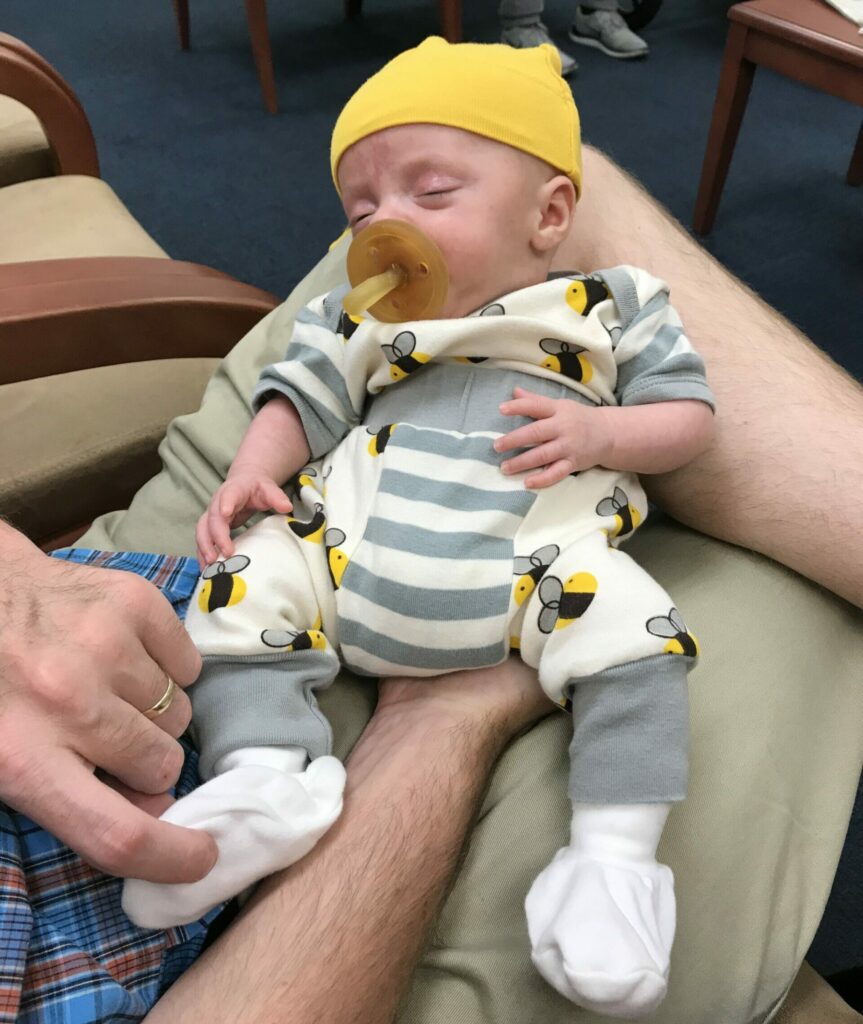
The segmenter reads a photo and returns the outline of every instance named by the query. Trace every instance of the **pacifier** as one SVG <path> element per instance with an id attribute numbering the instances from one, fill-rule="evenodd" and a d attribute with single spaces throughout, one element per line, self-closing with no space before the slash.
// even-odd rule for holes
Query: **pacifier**
<path id="1" fill-rule="evenodd" d="M 435 242 L 410 223 L 394 219 L 377 221 L 353 238 L 347 254 L 347 272 L 352 289 L 343 300 L 343 306 L 348 315 L 356 317 L 367 311 L 379 321 L 388 323 L 437 318 L 443 308 L 448 290 L 448 272 L 443 255 Z"/>

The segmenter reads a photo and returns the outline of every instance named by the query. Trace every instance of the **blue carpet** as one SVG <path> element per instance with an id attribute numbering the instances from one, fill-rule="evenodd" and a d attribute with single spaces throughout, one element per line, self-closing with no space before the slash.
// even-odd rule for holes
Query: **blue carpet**
<path id="1" fill-rule="evenodd" d="M 313 4 L 270 0 L 270 27 L 282 113 L 274 118 L 262 110 L 241 0 L 192 0 L 192 52 L 179 52 L 170 0 L 139 3 L 87 0 L 61 4 L 40 0 L 0 0 L 0 28 L 27 41 L 59 68 L 79 95 L 93 123 L 105 178 L 160 244 L 174 257 L 211 265 L 285 296 L 343 229 L 342 213 L 328 179 L 329 134 L 340 108 L 356 87 L 396 52 L 439 30 L 432 0 L 365 0 L 366 14 L 354 24 L 343 21 L 341 0 L 318 0 Z M 860 109 L 759 69 L 714 230 L 705 243 L 711 252 L 858 378 L 863 378 L 863 190 L 847 187 L 844 177 L 860 123 Z M 646 62 L 619 62 L 582 47 L 571 47 L 581 64 L 573 89 L 582 114 L 585 136 L 633 173 L 686 225 L 691 218 L 725 38 L 727 4 L 718 0 L 668 0 L 645 34 L 652 51 Z M 860 799 L 830 905 L 809 957 L 824 975 L 863 965 L 863 803 Z M 465 4 L 465 37 L 489 41 L 496 37 L 495 0 Z M 546 22 L 564 45 L 572 0 L 549 0 Z"/>

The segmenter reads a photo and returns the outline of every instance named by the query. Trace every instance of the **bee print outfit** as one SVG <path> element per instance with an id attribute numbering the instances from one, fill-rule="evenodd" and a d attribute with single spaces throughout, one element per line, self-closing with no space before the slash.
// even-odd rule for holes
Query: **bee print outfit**
<path id="1" fill-rule="evenodd" d="M 572 475 L 548 489 L 529 491 L 522 475 L 504 476 L 494 440 L 525 422 L 498 411 L 516 386 L 590 405 L 632 405 L 679 399 L 713 402 L 701 360 L 689 344 L 662 282 L 635 267 L 618 267 L 591 275 L 557 274 L 540 284 L 506 295 L 466 318 L 394 324 L 347 316 L 341 308 L 346 286 L 317 299 L 299 314 L 284 361 L 264 370 L 254 395 L 257 409 L 276 393 L 289 398 L 301 416 L 314 461 L 294 481 L 292 515 L 271 515 L 237 539 L 237 555 L 206 568 L 186 623 L 204 658 L 204 670 L 190 692 L 204 778 L 225 754 L 245 747 L 296 744 L 316 757 L 330 752 L 331 734 L 314 694 L 331 683 L 341 663 L 358 673 L 427 675 L 500 663 L 514 647 L 538 671 L 541 684 L 552 700 L 571 704 L 575 728 L 570 789 L 573 800 L 593 804 L 669 802 L 682 799 L 686 788 L 688 717 L 686 676 L 698 649 L 672 599 L 619 546 L 645 519 L 648 503 L 635 475 L 598 468 Z"/>

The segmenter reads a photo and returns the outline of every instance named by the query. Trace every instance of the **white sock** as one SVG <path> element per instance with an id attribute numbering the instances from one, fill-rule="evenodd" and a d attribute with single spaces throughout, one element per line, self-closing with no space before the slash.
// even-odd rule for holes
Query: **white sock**
<path id="1" fill-rule="evenodd" d="M 665 996 L 676 915 L 673 876 L 669 868 L 657 863 L 654 855 L 671 805 L 655 804 L 602 806 L 575 804 L 570 845 L 562 849 L 536 879 L 525 901 L 533 961 L 542 975 L 558 992 L 584 1008 L 611 1016 L 634 1019 L 651 1014 Z"/>
<path id="2" fill-rule="evenodd" d="M 345 767 L 333 756 L 317 757 L 304 771 L 307 753 L 296 747 L 239 750 L 219 760 L 217 767 L 226 770 L 168 808 L 161 820 L 209 832 L 217 842 L 219 853 L 217 863 L 204 878 L 195 883 L 162 884 L 127 878 L 123 887 L 122 907 L 130 919 L 143 928 L 166 928 L 195 921 L 215 905 L 239 893 L 258 880 L 297 861 L 309 851 L 340 815 L 345 781 Z"/>

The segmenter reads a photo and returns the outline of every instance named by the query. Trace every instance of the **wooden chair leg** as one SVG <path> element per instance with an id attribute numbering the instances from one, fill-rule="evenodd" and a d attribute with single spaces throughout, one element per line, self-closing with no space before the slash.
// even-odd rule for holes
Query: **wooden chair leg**
<path id="1" fill-rule="evenodd" d="M 461 42 L 463 38 L 462 0 L 439 0 L 439 10 L 442 32 L 445 39 L 451 43 Z"/>
<path id="2" fill-rule="evenodd" d="M 248 24 L 254 57 L 265 107 L 272 115 L 278 112 L 277 96 L 273 68 L 271 48 L 267 20 L 266 0 L 245 0 Z"/>
<path id="3" fill-rule="evenodd" d="M 706 149 L 693 219 L 693 230 L 699 234 L 707 234 L 712 228 L 746 106 L 756 65 L 743 57 L 748 27 L 733 21 L 729 30 Z"/>
<path id="4" fill-rule="evenodd" d="M 350 20 L 360 15 L 362 8 L 362 0 L 345 0 L 344 5 L 345 15 L 346 19 Z"/>
<path id="5" fill-rule="evenodd" d="M 179 38 L 181 49 L 187 51 L 190 47 L 190 30 L 189 7 L 189 0 L 173 0 Z"/>
<path id="6" fill-rule="evenodd" d="M 846 180 L 849 185 L 858 186 L 863 184 L 863 122 L 861 125 L 854 151 L 848 169 Z"/>

